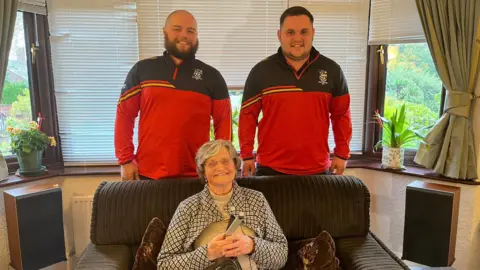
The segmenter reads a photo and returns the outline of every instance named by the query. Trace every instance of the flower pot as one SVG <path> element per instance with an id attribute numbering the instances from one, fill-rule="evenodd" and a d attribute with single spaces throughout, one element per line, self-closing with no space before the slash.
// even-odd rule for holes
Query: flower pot
<path id="1" fill-rule="evenodd" d="M 382 158 L 382 166 L 383 168 L 394 169 L 404 169 L 403 163 L 404 161 L 404 148 L 392 148 L 384 146 L 383 145 Z"/>
<path id="2" fill-rule="evenodd" d="M 20 151 L 16 153 L 17 159 L 19 164 L 19 168 L 18 172 L 20 175 L 31 176 L 36 176 L 41 175 L 45 173 L 45 166 L 42 165 L 42 158 L 43 150 L 38 151 L 34 151 L 27 153 Z"/>

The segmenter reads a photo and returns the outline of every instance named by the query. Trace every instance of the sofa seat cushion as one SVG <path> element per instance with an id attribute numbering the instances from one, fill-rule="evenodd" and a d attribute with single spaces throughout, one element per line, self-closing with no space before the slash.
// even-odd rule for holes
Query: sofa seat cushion
<path id="1" fill-rule="evenodd" d="M 337 255 L 340 260 L 341 268 L 345 270 L 349 269 L 366 270 L 382 270 L 386 269 L 393 270 L 410 269 L 379 240 L 373 234 L 369 233 L 366 237 L 351 237 L 334 239 L 336 240 Z"/>
<path id="2" fill-rule="evenodd" d="M 78 263 L 75 268 L 77 270 L 89 269 L 116 270 L 126 270 L 131 269 L 131 265 L 132 259 L 130 250 L 128 246 L 122 245 L 95 245 L 90 243 L 87 247 Z"/>

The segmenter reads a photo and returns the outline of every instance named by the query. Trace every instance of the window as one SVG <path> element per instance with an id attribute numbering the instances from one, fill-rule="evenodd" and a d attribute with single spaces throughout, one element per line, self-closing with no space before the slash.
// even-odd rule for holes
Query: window
<path id="1" fill-rule="evenodd" d="M 330 1 L 326 0 L 304 1 L 269 0 L 227 1 L 208 0 L 204 1 L 189 0 L 171 1 L 145 0 L 92 0 L 80 1 L 58 0 L 49 4 L 49 18 L 51 35 L 53 71 L 55 75 L 55 93 L 57 98 L 58 116 L 64 161 L 69 165 L 104 164 L 115 164 L 113 141 L 113 130 L 116 102 L 126 74 L 137 60 L 161 54 L 163 50 L 163 28 L 166 17 L 174 9 L 187 9 L 197 18 L 200 44 L 197 57 L 220 71 L 227 82 L 232 100 L 234 143 L 238 149 L 238 116 L 246 77 L 255 64 L 277 51 L 279 44 L 276 34 L 282 12 L 289 6 L 304 5 L 314 14 L 317 33 L 314 44 L 319 51 L 339 63 L 345 73 L 350 89 L 353 126 L 352 150 L 360 151 L 362 147 L 365 83 L 369 0 Z M 333 135 L 329 143 L 333 151 Z M 216 16 L 212 16 L 213 9 Z"/>
<path id="2" fill-rule="evenodd" d="M 238 129 L 239 117 L 242 100 L 243 94 L 243 90 L 231 90 L 229 91 L 232 107 L 232 127 L 233 131 L 232 136 L 232 142 L 238 152 L 240 149 L 238 135 Z M 253 150 L 256 150 L 256 144 L 257 146 L 256 139 L 255 140 L 255 149 Z"/>
<path id="3" fill-rule="evenodd" d="M 386 87 L 386 91 L 384 103 L 384 116 L 391 116 L 396 107 L 401 104 L 405 104 L 406 108 L 408 123 L 416 130 L 432 125 L 438 120 L 441 112 L 442 83 L 435 68 L 427 43 L 413 43 L 411 44 L 402 44 L 388 45 L 387 61 Z M 409 148 L 418 149 L 419 141 L 405 147 Z"/>
<path id="4" fill-rule="evenodd" d="M 375 153 L 374 144 L 381 139 L 382 130 L 373 120 L 373 115 L 376 110 L 387 116 L 391 115 L 395 108 L 405 104 L 407 108 L 407 122 L 412 125 L 413 130 L 427 127 L 435 123 L 442 111 L 445 94 L 430 53 L 429 48 L 425 41 L 424 33 L 416 5 L 415 0 L 371 0 L 369 29 L 368 72 L 367 90 L 365 111 L 366 117 L 365 136 L 363 153 L 370 156 L 379 157 L 381 153 Z M 413 160 L 420 142 L 419 140 L 406 146 L 405 163 L 409 165 L 414 165 Z M 428 130 L 424 129 L 420 132 L 426 134 Z"/>
<path id="5" fill-rule="evenodd" d="M 134 1 L 128 0 L 90 0 L 76 1 L 58 0 L 49 5 L 49 21 L 51 36 L 53 72 L 55 76 L 55 92 L 58 110 L 59 132 L 61 137 L 63 158 L 65 165 L 92 165 L 117 164 L 114 152 L 114 126 L 116 107 L 122 86 L 129 70 L 138 60 L 137 29 L 135 7 Z"/>
<path id="6" fill-rule="evenodd" d="M 20 128 L 28 123 L 39 113 L 44 117 L 41 130 L 54 137 L 58 138 L 58 127 L 56 117 L 56 111 L 55 98 L 53 94 L 53 81 L 49 59 L 50 49 L 48 39 L 48 26 L 46 22 L 45 9 L 45 2 L 41 0 L 22 0 L 19 5 L 7 69 L 6 78 L 2 94 L 2 101 L 0 105 L 0 149 L 5 157 L 10 172 L 14 172 L 18 167 L 18 162 L 9 145 L 9 138 L 4 130 L 9 126 Z M 56 148 L 50 147 L 45 150 L 42 163 L 51 166 L 58 166 L 63 165 L 60 150 L 61 141 L 59 141 Z"/>
<path id="7" fill-rule="evenodd" d="M 11 48 L 10 50 L 5 82 L 3 89 L 0 107 L 0 149 L 3 156 L 9 156 L 13 155 L 10 146 L 10 139 L 6 131 L 7 127 L 20 128 L 24 128 L 32 118 L 32 105 L 30 96 L 27 54 L 26 50 L 25 33 L 23 18 L 23 12 L 17 12 L 15 26 Z"/>

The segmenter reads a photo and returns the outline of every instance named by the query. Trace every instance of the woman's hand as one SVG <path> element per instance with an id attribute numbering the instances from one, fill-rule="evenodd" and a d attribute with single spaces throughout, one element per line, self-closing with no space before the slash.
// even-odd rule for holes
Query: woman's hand
<path id="1" fill-rule="evenodd" d="M 243 234 L 234 234 L 234 235 L 227 237 L 226 240 L 230 240 L 234 243 L 228 244 L 223 247 L 224 251 L 222 255 L 226 257 L 237 257 L 243 255 L 247 255 L 253 252 L 254 248 L 254 243 L 253 239 Z"/>
<path id="2" fill-rule="evenodd" d="M 208 243 L 207 248 L 207 257 L 209 261 L 212 261 L 218 258 L 223 257 L 224 247 L 227 245 L 232 243 L 232 239 L 225 239 L 225 234 L 220 234 L 214 238 Z"/>

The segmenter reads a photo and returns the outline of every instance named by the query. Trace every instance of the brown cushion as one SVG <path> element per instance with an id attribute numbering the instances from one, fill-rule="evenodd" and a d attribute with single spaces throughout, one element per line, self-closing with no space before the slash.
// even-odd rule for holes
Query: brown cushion
<path id="1" fill-rule="evenodd" d="M 166 229 L 163 223 L 156 217 L 151 220 L 148 226 L 142 239 L 142 243 L 140 245 L 138 249 L 135 257 L 135 261 L 132 270 L 146 269 L 150 269 L 154 270 L 157 269 L 157 258 L 164 240 L 166 232 Z"/>
<path id="2" fill-rule="evenodd" d="M 315 239 L 309 239 L 297 241 L 289 243 L 289 256 L 287 264 L 283 269 L 303 269 L 330 270 L 335 270 L 340 269 L 339 264 L 339 260 L 335 256 L 336 250 L 334 241 L 329 233 L 323 230 Z"/>

